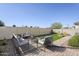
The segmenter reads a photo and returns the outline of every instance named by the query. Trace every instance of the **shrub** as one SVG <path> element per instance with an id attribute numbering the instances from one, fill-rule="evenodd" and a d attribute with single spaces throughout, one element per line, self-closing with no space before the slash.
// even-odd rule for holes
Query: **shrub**
<path id="1" fill-rule="evenodd" d="M 76 34 L 72 37 L 71 38 L 68 42 L 68 45 L 74 47 L 79 47 L 79 35 Z"/>
<path id="2" fill-rule="evenodd" d="M 63 35 L 58 34 L 54 34 L 51 36 L 53 41 L 60 39 L 62 36 Z"/>
<path id="3" fill-rule="evenodd" d="M 16 27 L 16 25 L 13 25 L 13 27 Z"/>
<path id="4" fill-rule="evenodd" d="M 64 32 L 60 34 L 64 37 L 68 35 L 68 33 L 66 32 Z"/>

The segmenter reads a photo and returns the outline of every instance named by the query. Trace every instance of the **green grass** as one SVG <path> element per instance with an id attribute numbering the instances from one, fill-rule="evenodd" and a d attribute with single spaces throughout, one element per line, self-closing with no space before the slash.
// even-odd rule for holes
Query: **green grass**
<path id="1" fill-rule="evenodd" d="M 73 37 L 72 36 L 68 42 L 68 45 L 74 47 L 79 47 L 79 35 L 75 34 Z"/>
<path id="2" fill-rule="evenodd" d="M 63 35 L 58 34 L 54 34 L 50 37 L 52 37 L 52 41 L 55 41 L 63 37 L 61 36 Z"/>

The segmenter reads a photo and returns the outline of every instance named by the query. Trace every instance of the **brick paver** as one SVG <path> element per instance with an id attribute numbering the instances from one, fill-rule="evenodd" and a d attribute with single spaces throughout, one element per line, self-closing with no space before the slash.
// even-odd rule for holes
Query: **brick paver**
<path id="1" fill-rule="evenodd" d="M 24 56 L 79 56 L 79 49 L 73 48 L 68 48 L 67 44 L 68 40 L 73 36 L 71 35 L 72 36 L 67 36 L 60 39 L 52 43 L 57 46 L 52 46 L 51 48 L 45 49 L 45 52 L 40 50 L 38 53 L 33 53 L 35 52 L 31 53 L 33 52 L 27 54 L 27 55 Z M 57 47 L 59 46 L 64 46 L 62 47 Z M 38 51 L 38 50 L 37 49 L 37 51 Z"/>
<path id="2" fill-rule="evenodd" d="M 24 56 L 79 56 L 79 49 L 75 49 L 65 48 L 58 47 L 54 47 L 51 49 L 44 49 L 47 51 L 43 52 L 45 51 L 39 51 L 37 54 L 36 51 L 34 52 L 29 53 Z M 37 51 L 38 51 L 38 50 L 37 49 Z"/>

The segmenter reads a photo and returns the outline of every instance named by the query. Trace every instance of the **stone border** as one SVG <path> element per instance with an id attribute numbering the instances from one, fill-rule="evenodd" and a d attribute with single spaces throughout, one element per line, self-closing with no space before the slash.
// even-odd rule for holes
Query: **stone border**
<path id="1" fill-rule="evenodd" d="M 79 48 L 75 47 L 67 46 L 68 47 L 62 46 L 57 46 L 63 48 L 75 49 L 79 49 Z"/>

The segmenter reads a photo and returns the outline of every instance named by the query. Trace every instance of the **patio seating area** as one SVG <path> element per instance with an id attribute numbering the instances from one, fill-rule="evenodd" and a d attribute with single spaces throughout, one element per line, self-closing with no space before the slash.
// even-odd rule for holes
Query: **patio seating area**
<path id="1" fill-rule="evenodd" d="M 37 39 L 37 42 L 35 42 L 35 39 L 32 39 L 31 36 L 27 36 L 25 39 L 19 35 L 20 36 L 18 36 L 14 34 L 13 35 L 12 41 L 15 48 L 19 53 L 20 55 L 24 55 L 25 54 L 29 51 L 34 50 L 38 50 L 38 52 L 40 48 L 45 48 L 44 47 L 44 42 L 45 38 L 44 40 L 42 39 L 43 40 Z M 44 50 L 45 49 L 43 49 L 43 50 Z"/>

